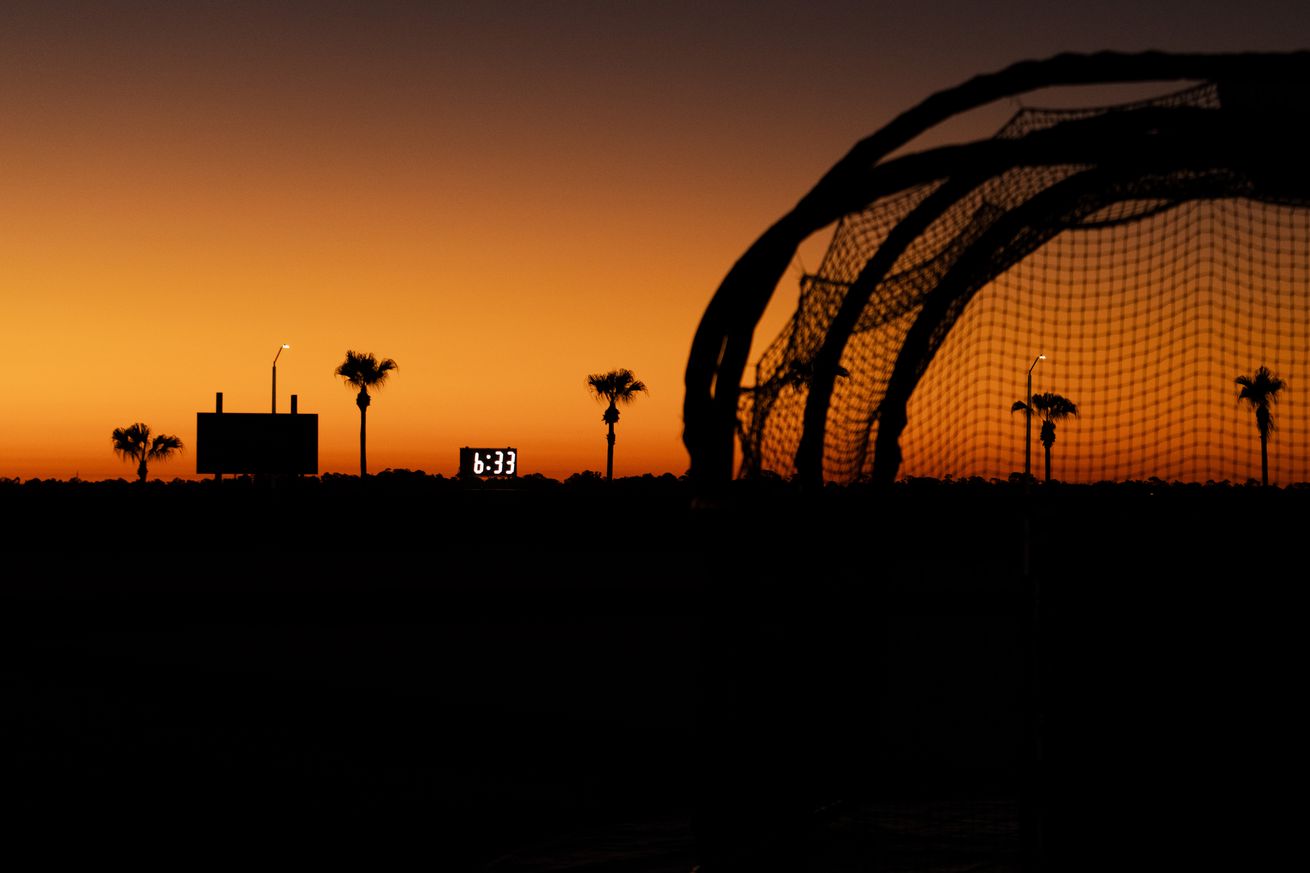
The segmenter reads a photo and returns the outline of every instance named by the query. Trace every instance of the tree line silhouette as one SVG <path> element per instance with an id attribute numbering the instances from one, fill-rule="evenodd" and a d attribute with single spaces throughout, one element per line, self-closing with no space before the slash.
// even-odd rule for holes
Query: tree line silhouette
<path id="1" fill-rule="evenodd" d="M 360 413 L 360 478 L 367 477 L 367 411 L 372 401 L 370 389 L 376 392 L 387 384 L 390 375 L 398 370 L 398 364 L 391 358 L 378 359 L 374 354 L 347 350 L 344 361 L 334 369 L 334 375 L 341 377 L 346 387 L 357 392 L 355 401 Z M 139 482 L 146 482 L 149 462 L 169 460 L 184 450 L 182 440 L 176 436 L 164 434 L 152 437 L 149 425 L 137 422 L 127 427 L 114 429 L 111 439 L 113 451 L 124 460 L 137 461 Z M 647 388 L 629 369 L 621 368 L 606 373 L 589 375 L 586 382 L 596 398 L 609 401 L 602 419 L 608 426 L 607 480 L 613 479 L 613 451 L 615 440 L 614 426 L 619 419 L 617 404 L 630 404 L 638 394 L 648 392 Z"/>
<path id="2" fill-rule="evenodd" d="M 1239 403 L 1244 401 L 1254 412 L 1260 441 L 1262 486 L 1269 485 L 1268 462 L 1268 440 L 1275 427 L 1272 406 L 1287 383 L 1262 364 L 1252 376 L 1239 375 L 1234 382 L 1241 387 L 1238 397 Z M 1037 415 L 1042 422 L 1040 438 L 1045 450 L 1045 482 L 1051 482 L 1051 452 L 1055 439 L 1055 425 L 1070 416 L 1077 416 L 1079 412 L 1077 404 L 1058 393 L 1045 392 L 1014 403 L 1010 412 L 1025 411 Z"/>
<path id="3" fill-rule="evenodd" d="M 367 477 L 367 411 L 372 401 L 370 390 L 379 391 L 399 365 L 391 358 L 378 359 L 374 354 L 347 350 L 345 359 L 334 371 L 348 389 L 357 390 L 355 402 L 360 412 L 360 478 Z M 1269 486 L 1268 441 L 1276 427 L 1272 408 L 1287 383 L 1263 364 L 1251 375 L 1239 375 L 1234 382 L 1240 387 L 1238 402 L 1247 404 L 1254 412 L 1260 443 L 1262 485 Z M 631 404 L 639 394 L 648 393 L 648 388 L 628 368 L 587 375 L 586 385 L 596 400 L 608 402 L 601 419 L 607 426 L 606 481 L 612 481 L 616 423 L 620 417 L 618 406 Z M 182 439 L 170 434 L 152 435 L 150 425 L 138 422 L 126 427 L 114 429 L 111 438 L 113 452 L 125 461 L 136 461 L 139 482 L 146 482 L 149 461 L 168 461 L 184 450 Z M 1025 411 L 1037 416 L 1042 423 L 1040 439 L 1044 447 L 1044 481 L 1052 481 L 1052 450 L 1056 437 L 1056 424 L 1079 413 L 1078 404 L 1056 392 L 1043 392 L 1013 403 L 1010 412 Z"/>

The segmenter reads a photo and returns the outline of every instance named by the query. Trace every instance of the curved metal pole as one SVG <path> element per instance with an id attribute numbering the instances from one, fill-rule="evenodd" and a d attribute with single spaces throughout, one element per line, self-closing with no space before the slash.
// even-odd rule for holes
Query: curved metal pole
<path id="1" fill-rule="evenodd" d="M 940 329 L 948 318 L 953 319 L 988 280 L 1022 259 L 1063 229 L 1056 217 L 1088 214 L 1126 197 L 1165 196 L 1194 199 L 1234 196 L 1248 188 L 1246 178 L 1175 181 L 1164 179 L 1156 186 L 1141 186 L 1142 168 L 1131 171 L 1088 170 L 1044 191 L 1007 215 L 981 238 L 932 292 L 902 345 L 879 410 L 879 426 L 874 453 L 873 478 L 880 482 L 893 481 L 900 467 L 899 438 L 906 424 L 906 405 L 935 350 L 948 332 Z M 1152 166 L 1151 174 L 1163 168 Z"/>
<path id="2" fill-rule="evenodd" d="M 1170 131 L 1183 142 L 1203 141 L 1214 135 L 1216 112 L 1189 108 L 1167 109 L 1147 108 L 1069 122 L 1014 140 L 991 140 L 958 148 L 951 156 L 955 174 L 894 227 L 847 292 L 814 360 L 814 378 L 807 396 L 801 439 L 796 456 L 796 469 L 802 480 L 814 486 L 822 483 L 822 454 L 836 369 L 867 302 L 903 252 L 932 221 L 989 178 L 1017 166 L 1097 163 L 1101 160 L 1139 159 L 1157 151 L 1166 143 L 1161 131 Z M 961 234 L 976 230 L 970 225 Z M 883 168 L 892 169 L 891 161 Z"/>
<path id="3" fill-rule="evenodd" d="M 847 184 L 910 140 L 949 117 L 1005 97 L 1048 86 L 1143 81 L 1257 79 L 1280 83 L 1281 88 L 1310 78 L 1310 52 L 1271 54 L 1172 55 L 1149 51 L 1141 54 L 1102 53 L 1089 55 L 1063 54 L 1041 61 L 1025 61 L 933 95 L 857 145 L 831 169 L 791 211 L 768 229 L 730 269 L 711 301 L 694 335 L 685 376 L 684 441 L 691 458 L 691 475 L 701 488 L 730 480 L 740 386 L 753 331 L 801 241 L 862 204 L 852 204 Z"/>

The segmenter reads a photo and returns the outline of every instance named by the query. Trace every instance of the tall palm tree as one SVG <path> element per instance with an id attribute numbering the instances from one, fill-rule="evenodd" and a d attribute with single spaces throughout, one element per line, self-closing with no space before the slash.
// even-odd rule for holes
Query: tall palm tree
<path id="1" fill-rule="evenodd" d="M 1055 440 L 1055 427 L 1056 423 L 1070 416 L 1078 416 L 1078 408 L 1075 403 L 1056 393 L 1047 392 L 1031 396 L 1029 404 L 1018 400 L 1012 405 L 1011 412 L 1022 411 L 1030 411 L 1038 416 L 1042 423 L 1040 438 L 1045 448 L 1045 481 L 1049 483 L 1051 479 L 1051 449 Z"/>
<path id="2" fill-rule="evenodd" d="M 113 450 L 119 457 L 126 461 L 139 461 L 137 471 L 140 482 L 144 484 L 147 478 L 148 461 L 166 461 L 183 450 L 183 444 L 179 437 L 163 434 L 152 437 L 150 427 L 143 423 L 138 422 L 127 427 L 114 429 L 111 437 Z"/>
<path id="3" fill-rule="evenodd" d="M 1262 485 L 1269 486 L 1267 445 L 1270 434 L 1276 429 L 1271 408 L 1277 401 L 1278 394 L 1285 386 L 1285 382 L 1262 364 L 1253 376 L 1239 375 L 1234 382 L 1241 387 L 1238 398 L 1239 402 L 1244 401 L 1254 410 L 1260 439 L 1261 453 Z"/>
<path id="4" fill-rule="evenodd" d="M 373 354 L 347 350 L 344 362 L 336 368 L 335 374 L 344 378 L 346 387 L 359 390 L 355 400 L 361 414 L 360 437 L 360 475 L 362 480 L 367 475 L 366 458 L 366 412 L 371 402 L 369 388 L 380 389 L 384 386 L 390 373 L 398 369 L 396 362 L 388 358 L 378 361 Z"/>
<path id="5" fill-rule="evenodd" d="M 618 403 L 627 404 L 632 403 L 638 393 L 647 392 L 646 385 L 637 379 L 631 371 L 625 368 L 615 370 L 602 374 L 592 374 L 587 377 L 587 384 L 597 399 L 608 400 L 608 406 L 603 415 L 603 421 L 608 425 L 607 479 L 612 481 L 613 469 L 613 455 L 615 439 L 614 427 L 619 419 Z"/>

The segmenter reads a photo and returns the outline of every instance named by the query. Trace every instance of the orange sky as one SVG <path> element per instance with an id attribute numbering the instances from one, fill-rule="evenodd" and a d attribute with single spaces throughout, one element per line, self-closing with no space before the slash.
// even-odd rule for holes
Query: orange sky
<path id="1" fill-rule="evenodd" d="M 1299 3 L 1247 3 L 1240 16 L 1179 2 L 1172 19 L 1122 3 L 1123 14 L 1085 20 L 1029 10 L 1017 17 L 959 2 L 922 12 L 920 4 L 673 4 L 165 3 L 7 3 L 0 15 L 0 340 L 19 372 L 6 382 L 0 476 L 100 479 L 134 474 L 110 453 L 109 432 L 137 420 L 194 444 L 195 418 L 222 390 L 227 411 L 267 411 L 272 358 L 283 341 L 293 345 L 278 361 L 279 409 L 291 393 L 320 418 L 321 471 L 356 470 L 358 411 L 332 371 L 350 348 L 396 359 L 401 369 L 369 410 L 369 470 L 399 467 L 453 474 L 459 445 L 518 445 L 523 471 L 557 476 L 605 466 L 603 410 L 584 390 L 587 373 L 628 366 L 650 386 L 650 394 L 622 412 L 615 475 L 686 471 L 681 434 L 682 377 L 692 333 L 714 288 L 740 252 L 858 138 L 938 88 L 1025 57 L 1097 48 L 1202 50 L 1299 48 L 1310 18 Z M 794 275 L 756 344 L 767 342 L 795 297 Z M 959 135 L 982 136 L 1014 107 L 1001 107 Z M 194 476 L 194 452 L 151 475 Z M 816 239 L 801 255 L 816 267 L 824 242 Z"/>

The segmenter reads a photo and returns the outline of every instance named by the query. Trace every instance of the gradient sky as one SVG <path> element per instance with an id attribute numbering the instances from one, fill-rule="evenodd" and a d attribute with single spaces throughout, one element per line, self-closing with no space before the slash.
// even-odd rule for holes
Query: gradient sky
<path id="1" fill-rule="evenodd" d="M 494 2 L 492 3 L 316 2 L 5 3 L 0 11 L 0 341 L 9 359 L 25 364 L 8 382 L 0 448 L 0 476 L 100 479 L 134 474 L 110 453 L 110 431 L 137 420 L 182 437 L 189 452 L 152 475 L 194 477 L 195 412 L 212 410 L 215 391 L 224 391 L 227 411 L 267 411 L 272 358 L 283 341 L 293 345 L 278 361 L 279 409 L 298 393 L 301 411 L 320 414 L 320 467 L 324 472 L 357 470 L 358 409 L 332 372 L 348 348 L 394 358 L 401 369 L 369 410 L 370 471 L 401 467 L 453 474 L 459 445 L 517 445 L 523 471 L 556 476 L 605 466 L 603 410 L 585 391 L 586 374 L 627 366 L 649 385 L 651 394 L 622 412 L 615 475 L 686 471 L 681 435 L 682 377 L 691 338 L 707 300 L 738 255 L 858 139 L 934 91 L 1015 61 L 1070 50 L 1285 50 L 1310 47 L 1310 3 L 1102 2 L 1079 11 L 1060 3 Z M 985 136 L 1014 108 L 982 112 L 945 135 Z M 755 342 L 761 349 L 796 300 L 793 274 Z M 816 267 L 825 240 L 812 240 L 800 256 Z"/>

